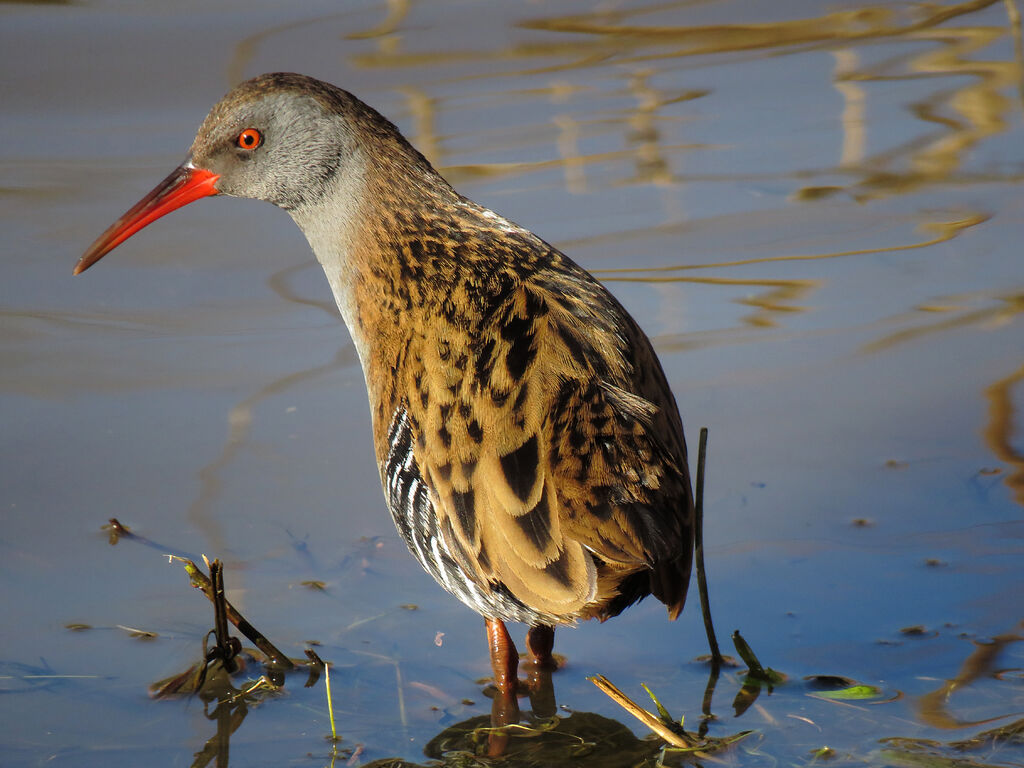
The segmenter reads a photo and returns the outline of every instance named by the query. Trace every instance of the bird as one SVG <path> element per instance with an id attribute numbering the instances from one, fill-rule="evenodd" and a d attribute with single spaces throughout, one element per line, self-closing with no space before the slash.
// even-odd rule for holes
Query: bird
<path id="1" fill-rule="evenodd" d="M 304 233 L 326 276 L 361 363 L 370 405 L 374 448 L 387 508 L 411 553 L 441 586 L 485 619 L 491 666 L 499 693 L 515 695 L 519 658 L 505 622 L 525 622 L 530 663 L 551 669 L 555 627 L 611 618 L 650 594 L 665 605 L 670 619 L 678 617 L 685 603 L 693 556 L 695 515 L 684 431 L 677 404 L 652 344 L 631 315 L 596 278 L 534 233 L 459 194 L 384 116 L 345 90 L 305 75 L 269 72 L 234 86 L 203 120 L 184 162 L 94 241 L 74 267 L 80 274 L 139 230 L 173 210 L 207 196 L 222 195 L 267 201 L 285 210 Z"/>

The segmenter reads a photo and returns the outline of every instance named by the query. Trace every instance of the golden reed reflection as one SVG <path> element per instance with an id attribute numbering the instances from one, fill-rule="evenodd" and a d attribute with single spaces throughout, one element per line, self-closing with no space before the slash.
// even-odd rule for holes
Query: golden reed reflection
<path id="1" fill-rule="evenodd" d="M 989 329 L 1008 324 L 1024 312 L 1024 294 L 1013 294 L 1004 296 L 990 296 L 986 295 L 974 296 L 950 297 L 951 304 L 922 305 L 914 309 L 919 313 L 926 313 L 930 316 L 938 313 L 955 315 L 944 319 L 889 334 L 878 340 L 860 347 L 861 353 L 875 353 L 929 335 L 971 327 L 981 327 Z M 982 309 L 970 310 L 961 305 L 973 300 L 992 301 L 992 305 Z"/>
<path id="2" fill-rule="evenodd" d="M 1014 469 L 1005 477 L 1004 482 L 1014 495 L 1018 504 L 1024 507 L 1024 452 L 1014 447 L 1013 440 L 1015 434 L 1019 437 L 1024 430 L 1016 430 L 1015 425 L 1018 412 L 1014 405 L 1013 398 L 1014 388 L 1020 395 L 1024 390 L 1024 365 L 1017 371 L 994 383 L 985 390 L 985 395 L 989 402 L 988 423 L 984 429 L 984 437 L 990 449 L 995 456 Z M 1024 309 L 1024 296 L 1018 297 Z"/>
<path id="3" fill-rule="evenodd" d="M 768 328 L 778 326 L 776 314 L 805 311 L 795 301 L 806 297 L 823 282 L 819 280 L 803 279 L 778 280 L 764 279 L 706 278 L 664 275 L 668 273 L 713 268 L 746 266 L 774 262 L 820 260 L 925 248 L 951 240 L 965 230 L 987 221 L 989 217 L 983 214 L 969 214 L 949 220 L 924 222 L 915 229 L 923 234 L 933 234 L 930 238 L 918 242 L 882 247 L 811 254 L 795 254 L 698 264 L 594 270 L 605 282 L 677 282 L 758 287 L 766 289 L 756 296 L 737 299 L 738 303 L 756 307 L 763 311 L 741 318 L 747 326 Z"/>
<path id="4" fill-rule="evenodd" d="M 603 282 L 686 283 L 710 285 L 758 287 L 767 289 L 756 295 L 737 299 L 738 303 L 758 309 L 758 312 L 746 316 L 741 320 L 745 325 L 756 328 L 770 328 L 778 325 L 775 315 L 781 313 L 803 312 L 806 308 L 794 303 L 808 295 L 822 284 L 819 280 L 748 280 L 728 278 L 704 277 L 606 277 Z M 668 350 L 682 349 L 671 342 L 666 342 L 666 337 L 659 336 L 659 347 Z M 707 337 L 708 344 L 712 343 L 712 336 Z"/>
<path id="5" fill-rule="evenodd" d="M 950 701 L 954 693 L 967 688 L 974 683 L 995 677 L 998 670 L 996 664 L 1009 646 L 1024 641 L 1021 632 L 1024 628 L 1024 623 L 1020 623 L 1009 632 L 992 637 L 989 641 L 975 641 L 973 650 L 964 661 L 956 677 L 947 681 L 937 689 L 921 697 L 916 704 L 921 721 L 932 727 L 945 730 L 960 729 L 990 723 L 1020 714 L 1011 712 L 976 720 L 962 720 L 949 712 Z"/>
<path id="6" fill-rule="evenodd" d="M 547 42 L 515 43 L 489 50 L 475 49 L 411 52 L 399 50 L 381 50 L 352 57 L 359 66 L 377 68 L 407 68 L 483 59 L 499 59 L 513 61 L 534 60 L 554 55 L 569 59 L 566 63 L 543 65 L 520 71 L 516 74 L 535 74 L 602 65 L 613 55 L 621 63 L 634 63 L 681 57 L 829 44 L 839 41 L 859 41 L 906 35 L 939 26 L 960 16 L 971 14 L 997 4 L 1000 0 L 972 0 L 945 6 L 934 4 L 917 4 L 905 7 L 865 7 L 828 13 L 816 17 L 760 23 L 689 26 L 654 24 L 645 26 L 626 24 L 624 20 L 649 14 L 686 10 L 692 3 L 688 0 L 617 9 L 602 7 L 590 13 L 542 18 L 520 22 L 520 28 L 585 36 L 568 41 L 563 37 Z M 655 46 L 671 48 L 665 51 L 647 50 Z M 492 76 L 472 73 L 469 78 Z"/>
<path id="7" fill-rule="evenodd" d="M 932 42 L 938 45 L 918 53 L 887 60 L 874 67 L 858 66 L 855 54 L 848 51 L 837 57 L 836 87 L 845 100 L 841 121 L 844 131 L 841 167 L 861 178 L 848 191 L 858 200 L 905 193 L 930 184 L 947 181 L 961 169 L 970 151 L 982 141 L 1005 130 L 1008 117 L 1014 106 L 1002 93 L 1009 87 L 1019 85 L 1021 78 L 1021 61 L 987 60 L 971 56 L 985 51 L 1006 34 L 1004 29 L 990 27 L 943 27 L 939 29 L 921 29 L 906 33 L 906 40 Z M 864 91 L 853 84 L 886 81 L 902 81 L 957 78 L 957 82 L 964 76 L 962 85 L 949 91 L 937 89 L 926 99 L 910 106 L 913 116 L 932 127 L 928 133 L 912 137 L 899 146 L 889 147 L 870 156 L 864 157 L 867 118 Z"/>
<path id="8" fill-rule="evenodd" d="M 1000 0 L 970 0 L 945 6 L 933 3 L 891 7 L 871 6 L 832 12 L 813 18 L 729 25 L 687 26 L 657 25 L 642 26 L 623 23 L 625 19 L 675 9 L 682 10 L 693 4 L 688 0 L 655 4 L 628 9 L 601 9 L 596 12 L 543 19 L 522 23 L 523 27 L 550 31 L 582 33 L 613 38 L 627 42 L 653 38 L 677 45 L 673 55 L 696 55 L 827 42 L 903 35 L 937 26 L 957 17 L 984 9 Z"/>
<path id="9" fill-rule="evenodd" d="M 807 254 L 797 254 L 715 262 L 706 264 L 673 265 L 662 267 L 633 267 L 599 270 L 595 270 L 595 274 L 605 275 L 643 273 L 671 272 L 718 267 L 744 266 L 775 262 L 798 261 L 808 261 L 918 249 L 925 248 L 951 240 L 956 237 L 964 230 L 989 220 L 988 214 L 970 213 L 953 219 L 923 222 L 916 229 L 923 234 L 934 233 L 932 237 L 918 242 L 871 248 Z M 756 281 L 751 284 L 762 284 Z"/>
<path id="10" fill-rule="evenodd" d="M 385 19 L 377 25 L 365 30 L 347 35 L 347 39 L 365 39 L 386 37 L 396 32 L 406 17 L 410 9 L 410 0 L 387 0 L 388 13 Z"/>

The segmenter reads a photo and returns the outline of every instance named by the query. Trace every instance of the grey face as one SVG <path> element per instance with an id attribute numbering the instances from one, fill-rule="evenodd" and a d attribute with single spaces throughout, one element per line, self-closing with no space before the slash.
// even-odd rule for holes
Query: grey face
<path id="1" fill-rule="evenodd" d="M 256 94 L 236 90 L 226 96 L 205 119 L 191 148 L 192 165 L 220 175 L 215 187 L 223 194 L 269 201 L 287 210 L 297 209 L 321 199 L 330 186 L 334 176 L 351 165 L 356 151 L 355 141 L 343 118 L 330 112 L 314 97 L 295 92 L 273 91 Z"/>
<path id="2" fill-rule="evenodd" d="M 74 270 L 78 275 L 136 232 L 166 214 L 203 197 L 219 193 L 271 202 L 289 211 L 308 236 L 324 245 L 323 233 L 353 219 L 365 179 L 372 172 L 386 175 L 395 188 L 450 189 L 424 158 L 409 145 L 390 122 L 345 91 L 312 78 L 291 73 L 270 73 L 242 83 L 225 96 L 206 117 L 192 146 L 188 162 L 180 166 L 105 231 L 81 257 Z M 324 252 L 334 256 L 338 245 L 332 240 Z"/>

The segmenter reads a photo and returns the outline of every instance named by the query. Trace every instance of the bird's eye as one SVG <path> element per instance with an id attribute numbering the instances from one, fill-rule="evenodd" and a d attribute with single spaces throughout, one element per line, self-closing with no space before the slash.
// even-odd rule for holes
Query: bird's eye
<path id="1" fill-rule="evenodd" d="M 261 145 L 263 138 L 261 132 L 256 129 L 250 128 L 241 132 L 236 139 L 236 146 L 245 150 L 253 150 Z"/>

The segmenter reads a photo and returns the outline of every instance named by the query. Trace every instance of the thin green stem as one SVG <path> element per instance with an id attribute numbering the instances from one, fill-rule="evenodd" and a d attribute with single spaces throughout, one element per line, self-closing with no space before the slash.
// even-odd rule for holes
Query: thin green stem
<path id="1" fill-rule="evenodd" d="M 325 663 L 324 666 L 325 684 L 331 732 L 332 742 L 336 743 L 338 740 L 335 723 L 330 683 L 329 664 Z"/>

